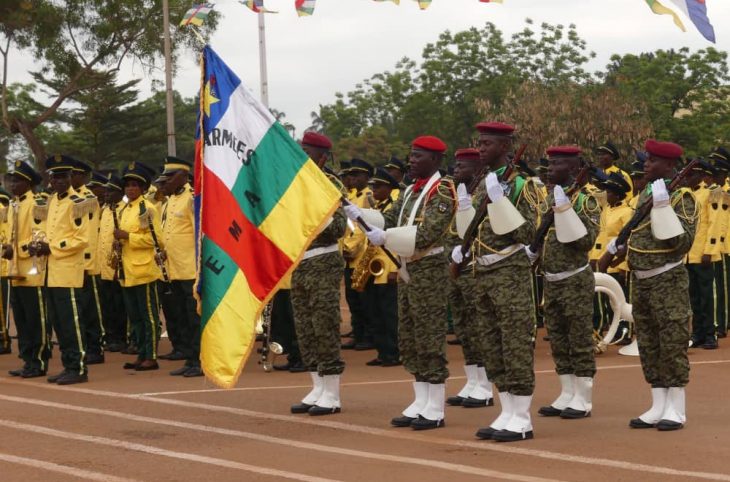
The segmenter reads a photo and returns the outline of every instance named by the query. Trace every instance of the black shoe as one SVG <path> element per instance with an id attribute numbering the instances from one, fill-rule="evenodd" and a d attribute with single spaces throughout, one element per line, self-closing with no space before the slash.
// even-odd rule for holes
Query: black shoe
<path id="1" fill-rule="evenodd" d="M 157 370 L 159 369 L 159 365 L 156 361 L 150 360 L 146 360 L 141 363 L 135 368 L 135 371 L 150 371 Z"/>
<path id="2" fill-rule="evenodd" d="M 290 412 L 293 414 L 299 414 L 308 413 L 308 411 L 315 405 L 312 405 L 304 403 L 300 403 L 298 404 L 292 405 L 290 408 Z"/>
<path id="3" fill-rule="evenodd" d="M 32 378 L 36 378 L 41 377 L 46 375 L 46 371 L 39 368 L 28 368 L 30 369 L 23 370 L 22 374 L 20 376 L 27 379 Z"/>
<path id="4" fill-rule="evenodd" d="M 476 437 L 482 440 L 490 440 L 494 437 L 493 436 L 498 430 L 491 427 L 488 427 L 484 428 L 479 428 L 475 435 Z"/>
<path id="5" fill-rule="evenodd" d="M 55 375 L 49 376 L 46 380 L 50 383 L 56 383 L 62 378 L 71 372 L 65 369 L 63 371 Z"/>
<path id="6" fill-rule="evenodd" d="M 521 432 L 514 432 L 506 430 L 496 431 L 492 436 L 492 439 L 498 442 L 512 442 L 533 439 L 534 437 L 532 430 L 523 433 Z"/>
<path id="7" fill-rule="evenodd" d="M 341 350 L 351 350 L 355 348 L 356 344 L 354 340 L 351 340 L 351 341 L 341 344 Z"/>
<path id="8" fill-rule="evenodd" d="M 174 350 L 166 354 L 160 355 L 158 355 L 158 359 L 164 360 L 168 360 L 174 355 L 180 352 L 178 352 Z"/>
<path id="9" fill-rule="evenodd" d="M 581 411 L 573 409 L 569 407 L 560 412 L 560 417 L 564 419 L 576 419 L 587 418 L 591 416 L 591 411 Z"/>
<path id="10" fill-rule="evenodd" d="M 106 351 L 108 351 L 114 353 L 120 352 L 125 349 L 125 345 L 122 343 L 108 343 L 106 347 Z"/>
<path id="11" fill-rule="evenodd" d="M 468 397 L 462 401 L 462 406 L 466 408 L 476 408 L 493 406 L 494 402 L 493 398 L 483 399 L 479 399 Z"/>
<path id="12" fill-rule="evenodd" d="M 143 360 L 138 359 L 134 361 L 136 362 L 127 362 L 123 365 L 123 369 L 128 370 L 134 370 L 141 364 Z"/>
<path id="13" fill-rule="evenodd" d="M 363 351 L 375 349 L 375 347 L 373 343 L 369 342 L 361 342 L 355 344 L 354 349 L 356 351 Z"/>
<path id="14" fill-rule="evenodd" d="M 418 418 L 412 421 L 410 426 L 415 430 L 426 430 L 440 428 L 445 426 L 445 423 L 443 419 L 439 420 L 431 420 L 419 415 Z"/>
<path id="15" fill-rule="evenodd" d="M 106 361 L 105 360 L 104 354 L 88 354 L 85 358 L 85 364 L 88 365 L 102 364 Z"/>
<path id="16" fill-rule="evenodd" d="M 562 411 L 551 406 L 543 406 L 538 410 L 538 414 L 545 417 L 556 417 L 561 415 Z"/>
<path id="17" fill-rule="evenodd" d="M 182 361 L 187 359 L 186 355 L 185 355 L 181 352 L 178 351 L 173 353 L 166 359 L 169 361 Z"/>
<path id="18" fill-rule="evenodd" d="M 718 344 L 717 340 L 713 337 L 713 338 L 706 339 L 705 343 L 701 346 L 703 349 L 710 350 L 718 349 Z"/>
<path id="19" fill-rule="evenodd" d="M 189 368 L 183 375 L 183 377 L 187 378 L 198 377 L 204 376 L 204 374 L 201 367 L 196 365 L 196 366 L 189 367 Z"/>
<path id="20" fill-rule="evenodd" d="M 697 348 L 703 345 L 703 342 L 698 339 L 694 337 L 693 336 L 690 340 L 689 344 L 689 348 Z"/>
<path id="21" fill-rule="evenodd" d="M 10 376 L 16 377 L 20 377 L 25 370 L 27 370 L 27 367 L 23 367 L 21 368 L 7 371 Z"/>
<path id="22" fill-rule="evenodd" d="M 383 361 L 377 358 L 376 358 L 364 363 L 368 366 L 381 366 L 383 365 Z"/>
<path id="23" fill-rule="evenodd" d="M 300 361 L 293 363 L 289 363 L 289 371 L 292 373 L 300 373 L 309 371 L 308 367 L 304 365 L 304 363 Z"/>
<path id="24" fill-rule="evenodd" d="M 681 429 L 685 426 L 681 423 L 663 419 L 657 423 L 656 428 L 660 431 L 672 431 Z"/>
<path id="25" fill-rule="evenodd" d="M 391 425 L 397 427 L 410 427 L 412 422 L 417 419 L 413 417 L 401 416 L 400 417 L 396 417 L 392 419 L 391 420 Z"/>
<path id="26" fill-rule="evenodd" d="M 56 381 L 57 385 L 69 385 L 88 382 L 88 373 L 80 374 L 76 372 L 70 372 Z"/>
<path id="27" fill-rule="evenodd" d="M 0 355 L 9 354 L 13 353 L 12 352 L 11 346 L 7 346 L 7 347 L 0 348 Z"/>
<path id="28" fill-rule="evenodd" d="M 273 369 L 276 371 L 289 371 L 291 366 L 292 365 L 288 362 L 285 362 L 287 363 L 273 365 Z"/>
<path id="29" fill-rule="evenodd" d="M 449 397 L 447 398 L 446 403 L 447 404 L 451 406 L 461 406 L 466 397 L 457 396 Z"/>
<path id="30" fill-rule="evenodd" d="M 457 338 L 453 339 L 447 340 L 447 344 L 450 345 L 462 345 L 462 341 Z"/>
<path id="31" fill-rule="evenodd" d="M 191 367 L 187 365 L 184 365 L 184 366 L 175 370 L 168 372 L 172 376 L 181 376 L 185 374 Z"/>
<path id="32" fill-rule="evenodd" d="M 402 364 L 403 363 L 399 360 L 383 360 L 381 364 L 382 367 L 388 367 L 401 366 Z"/>
<path id="33" fill-rule="evenodd" d="M 342 412 L 340 407 L 330 407 L 332 408 L 325 407 L 321 407 L 317 405 L 313 405 L 308 411 L 310 416 L 318 416 L 334 414 Z"/>
<path id="34" fill-rule="evenodd" d="M 630 420 L 629 426 L 632 428 L 637 429 L 644 429 L 655 428 L 657 424 L 652 424 L 645 422 L 639 418 L 635 418 Z"/>

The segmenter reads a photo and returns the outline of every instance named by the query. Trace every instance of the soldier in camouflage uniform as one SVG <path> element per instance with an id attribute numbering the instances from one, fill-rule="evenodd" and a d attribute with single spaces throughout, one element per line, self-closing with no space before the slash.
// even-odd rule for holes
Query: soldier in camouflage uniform
<path id="1" fill-rule="evenodd" d="M 652 405 L 648 411 L 629 422 L 632 428 L 657 428 L 661 430 L 674 430 L 682 428 L 686 420 L 685 409 L 685 387 L 689 380 L 688 348 L 690 308 L 687 270 L 683 262 L 693 243 L 698 214 L 694 197 L 690 190 L 684 188 L 668 193 L 667 185 L 683 152 L 677 144 L 648 140 L 645 146 L 648 156 L 645 165 L 645 175 L 648 182 L 646 189 L 639 194 L 638 210 L 652 199 L 653 206 L 650 218 L 642 221 L 632 233 L 626 246 L 616 246 L 615 239 L 609 243 L 607 255 L 601 261 L 602 269 L 614 255 L 620 256 L 627 252 L 629 266 L 632 273 L 632 303 L 642 367 L 646 381 L 651 385 Z"/>
<path id="2" fill-rule="evenodd" d="M 449 405 L 469 408 L 493 406 L 491 383 L 487 376 L 483 361 L 481 331 L 477 323 L 475 300 L 475 280 L 473 276 L 474 260 L 462 268 L 461 275 L 455 279 L 449 278 L 447 295 L 452 314 L 455 334 L 461 343 L 464 359 L 464 369 L 466 376 L 466 383 L 458 394 L 447 399 Z M 460 191 L 477 185 L 474 180 L 481 168 L 478 149 L 458 149 L 455 154 L 454 181 Z M 462 241 L 457 232 L 456 225 L 452 221 L 446 243 L 446 253 L 451 253 L 455 247 L 461 245 Z"/>
<path id="3" fill-rule="evenodd" d="M 596 240 L 601 211 L 597 200 L 592 196 L 581 191 L 579 185 L 567 190 L 574 184 L 576 171 L 579 167 L 581 150 L 573 146 L 557 146 L 546 150 L 549 157 L 548 179 L 551 186 L 555 186 L 544 205 L 544 209 L 553 209 L 555 213 L 555 222 L 548 232 L 542 245 L 542 250 L 533 254 L 528 246 L 528 256 L 532 259 L 540 258 L 544 277 L 544 298 L 545 320 L 550 337 L 551 352 L 562 389 L 560 395 L 551 405 L 540 408 L 539 413 L 544 416 L 558 416 L 568 419 L 589 417 L 592 409 L 592 388 L 596 367 L 594 355 L 592 320 L 592 302 L 595 286 L 593 271 L 589 265 L 588 255 Z"/>
<path id="4" fill-rule="evenodd" d="M 291 407 L 291 413 L 308 413 L 312 415 L 323 415 L 341 412 L 339 391 L 340 377 L 344 370 L 344 363 L 340 357 L 340 310 L 339 303 L 341 282 L 344 262 L 339 250 L 338 240 L 344 235 L 347 220 L 340 208 L 334 214 L 331 221 L 320 233 L 310 246 L 300 264 L 292 274 L 291 301 L 294 314 L 296 332 L 303 361 L 309 369 L 314 388 L 300 402 Z M 324 166 L 330 155 L 331 141 L 325 136 L 308 131 L 302 141 L 302 148 L 325 172 L 328 178 L 343 192 L 343 187 L 335 175 L 327 170 Z"/>
<path id="5" fill-rule="evenodd" d="M 501 414 L 490 426 L 477 432 L 478 438 L 502 441 L 516 441 L 533 437 L 529 410 L 534 389 L 534 337 L 535 315 L 531 265 L 524 248 L 534 237 L 538 206 L 542 195 L 534 182 L 512 172 L 508 179 L 502 179 L 508 166 L 508 155 L 511 150 L 514 127 L 500 123 L 481 123 L 476 126 L 479 133 L 479 149 L 481 158 L 491 171 L 484 183 L 480 183 L 473 197 L 474 206 L 481 206 L 488 196 L 491 209 L 481 224 L 472 251 L 476 262 L 476 300 L 478 323 L 484 326 L 483 350 L 487 374 L 497 387 L 502 408 Z M 456 226 L 462 235 L 475 215 L 472 198 L 460 191 Z M 462 252 L 454 250 L 451 257 L 455 263 L 461 262 Z"/>
<path id="6" fill-rule="evenodd" d="M 414 376 L 415 401 L 400 416 L 391 420 L 392 425 L 399 427 L 411 427 L 417 430 L 431 429 L 444 426 L 445 382 L 449 375 L 445 353 L 446 323 L 446 294 L 443 288 L 447 282 L 447 259 L 443 256 L 445 238 L 455 210 L 455 194 L 452 181 L 442 179 L 438 169 L 447 146 L 439 139 L 428 135 L 414 139 L 410 157 L 411 175 L 417 179 L 395 203 L 392 209 L 384 213 L 372 223 L 372 230 L 366 234 L 372 244 L 385 247 L 401 257 L 402 267 L 400 271 L 401 279 L 398 288 L 399 316 L 399 348 L 406 370 Z M 344 208 L 350 220 L 362 215 L 370 219 L 378 217 L 375 211 L 365 213 L 355 206 Z"/>

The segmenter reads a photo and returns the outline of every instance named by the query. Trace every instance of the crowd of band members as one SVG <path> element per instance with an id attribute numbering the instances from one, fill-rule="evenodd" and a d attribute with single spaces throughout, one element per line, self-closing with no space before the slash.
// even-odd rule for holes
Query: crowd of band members
<path id="1" fill-rule="evenodd" d="M 11 309 L 18 340 L 17 354 L 23 364 L 8 374 L 21 378 L 49 377 L 47 382 L 68 385 L 89 381 L 89 365 L 106 363 L 105 351 L 136 355 L 136 359 L 124 364 L 124 369 L 146 371 L 159 369 L 158 359 L 184 361 L 184 365 L 172 371 L 171 375 L 190 377 L 203 376 L 199 360 L 200 322 L 193 293 L 196 267 L 193 203 L 190 162 L 173 157 L 166 158 L 162 173 L 140 162 L 134 162 L 125 167 L 120 175 L 113 171 L 95 172 L 88 163 L 63 155 L 55 155 L 45 160 L 46 179 L 28 162 L 16 161 L 4 178 L 7 190 L 0 193 L 2 228 L 2 286 L 3 314 L 0 353 L 13 353 L 9 331 Z M 172 347 L 170 354 L 158 355 L 157 350 L 162 332 L 161 308 Z M 56 340 L 57 370 L 49 370 Z"/>

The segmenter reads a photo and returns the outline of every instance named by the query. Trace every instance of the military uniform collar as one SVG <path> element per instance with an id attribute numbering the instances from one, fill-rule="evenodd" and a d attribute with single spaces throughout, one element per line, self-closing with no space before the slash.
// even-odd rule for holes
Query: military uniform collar
<path id="1" fill-rule="evenodd" d="M 127 205 L 130 206 L 135 206 L 139 205 L 143 200 L 144 202 L 144 195 L 142 195 L 137 198 L 138 199 L 128 201 Z"/>

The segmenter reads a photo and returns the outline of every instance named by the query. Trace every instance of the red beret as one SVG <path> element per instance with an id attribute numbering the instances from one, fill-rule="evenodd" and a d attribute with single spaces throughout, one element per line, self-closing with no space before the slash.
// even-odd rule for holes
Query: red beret
<path id="1" fill-rule="evenodd" d="M 502 136 L 511 136 L 516 128 L 511 125 L 499 122 L 483 122 L 477 124 L 476 128 L 480 133 L 484 134 Z"/>
<path id="2" fill-rule="evenodd" d="M 645 144 L 645 150 L 650 154 L 659 157 L 670 159 L 675 159 L 680 158 L 683 154 L 683 148 L 677 144 L 669 142 L 662 142 L 652 139 L 648 139 Z"/>
<path id="3" fill-rule="evenodd" d="M 579 156 L 582 152 L 581 148 L 577 146 L 550 146 L 546 152 L 548 156 Z"/>
<path id="4" fill-rule="evenodd" d="M 315 132 L 306 132 L 303 137 L 302 144 L 306 144 L 315 147 L 328 149 L 332 149 L 332 143 L 330 139 L 326 136 Z"/>
<path id="5" fill-rule="evenodd" d="M 465 148 L 463 149 L 458 149 L 455 153 L 455 160 L 480 160 L 480 155 L 478 150 L 473 148 Z"/>
<path id="6" fill-rule="evenodd" d="M 415 139 L 412 143 L 412 148 L 425 150 L 440 153 L 444 153 L 447 148 L 446 144 L 441 140 L 434 136 L 422 136 Z"/>

